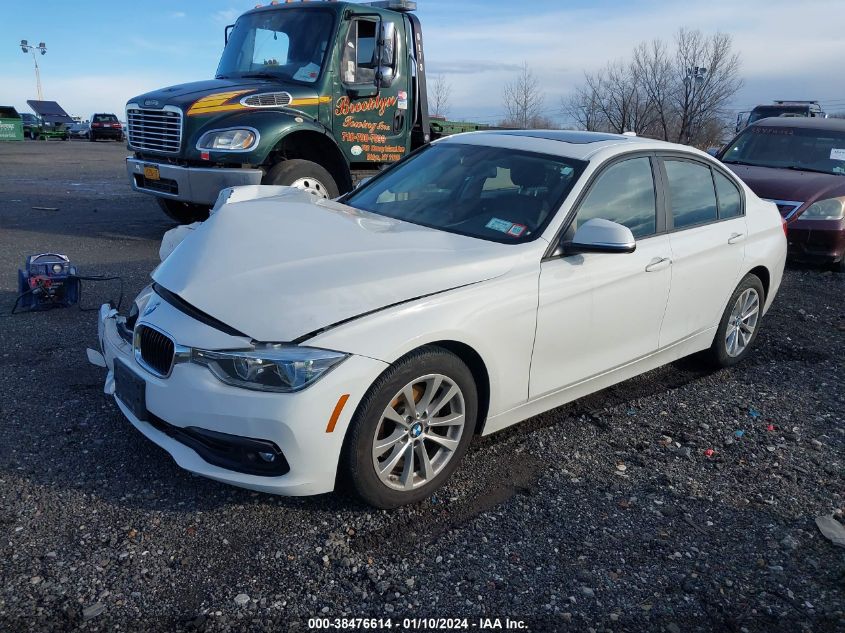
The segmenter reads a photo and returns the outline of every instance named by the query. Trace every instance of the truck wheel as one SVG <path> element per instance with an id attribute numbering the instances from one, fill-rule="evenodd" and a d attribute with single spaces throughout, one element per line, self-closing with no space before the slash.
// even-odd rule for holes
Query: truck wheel
<path id="1" fill-rule="evenodd" d="M 208 218 L 210 209 L 208 206 L 183 202 L 179 201 L 159 198 L 157 200 L 160 206 L 167 216 L 180 224 L 189 224 L 198 221 L 203 221 Z"/>
<path id="2" fill-rule="evenodd" d="M 339 191 L 336 183 L 328 171 L 318 164 L 311 161 L 300 159 L 293 159 L 280 162 L 271 168 L 263 179 L 262 184 L 272 185 L 291 186 L 308 192 L 321 199 L 332 199 L 339 196 Z"/>

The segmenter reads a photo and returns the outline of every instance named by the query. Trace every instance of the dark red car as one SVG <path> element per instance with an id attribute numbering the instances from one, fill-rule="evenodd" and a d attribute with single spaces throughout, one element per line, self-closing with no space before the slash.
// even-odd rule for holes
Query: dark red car
<path id="1" fill-rule="evenodd" d="M 765 118 L 746 128 L 716 155 L 760 197 L 775 202 L 787 223 L 788 254 L 795 260 L 834 264 L 839 271 L 845 272 L 845 119 L 795 118 Z"/>
<path id="2" fill-rule="evenodd" d="M 90 121 L 89 140 L 94 141 L 101 139 L 108 139 L 120 141 L 124 140 L 124 135 L 121 123 L 116 115 L 108 113 L 96 113 L 91 115 Z"/>

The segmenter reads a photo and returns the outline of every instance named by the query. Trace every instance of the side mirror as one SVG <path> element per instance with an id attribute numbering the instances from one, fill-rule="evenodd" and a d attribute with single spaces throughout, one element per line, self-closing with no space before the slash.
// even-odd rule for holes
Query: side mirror
<path id="1" fill-rule="evenodd" d="M 372 179 L 372 176 L 368 176 L 361 179 L 355 184 L 354 189 L 357 189 L 361 187 L 365 184 Z"/>
<path id="2" fill-rule="evenodd" d="M 224 32 L 224 45 L 228 44 L 229 37 L 231 32 L 235 25 L 234 24 L 230 24 L 225 27 Z"/>
<path id="3" fill-rule="evenodd" d="M 720 148 L 718 147 L 711 147 L 707 148 L 706 153 L 713 157 L 716 157 L 719 152 Z"/>
<path id="4" fill-rule="evenodd" d="M 589 252 L 606 253 L 633 253 L 636 248 L 636 242 L 630 229 L 618 223 L 599 218 L 595 218 L 587 221 L 577 228 L 571 243 L 567 244 L 564 249 L 565 253 L 569 254 Z"/>
<path id="5" fill-rule="evenodd" d="M 376 81 L 378 86 L 386 88 L 391 86 L 395 77 L 395 73 L 394 68 L 387 66 L 379 66 L 376 70 Z"/>
<path id="6" fill-rule="evenodd" d="M 396 53 L 396 27 L 394 23 L 380 20 L 378 30 L 375 80 L 377 87 L 388 87 L 392 84 L 395 77 Z"/>

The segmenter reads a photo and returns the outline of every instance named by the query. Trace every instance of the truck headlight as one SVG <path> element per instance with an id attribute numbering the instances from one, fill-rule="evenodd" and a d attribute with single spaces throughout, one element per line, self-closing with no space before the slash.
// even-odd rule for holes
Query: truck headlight
<path id="1" fill-rule="evenodd" d="M 316 381 L 337 365 L 347 358 L 347 354 L 327 350 L 289 345 L 274 345 L 253 350 L 235 351 L 213 351 L 197 349 L 192 350 L 191 361 L 206 366 L 221 381 L 230 385 L 252 390 L 270 392 L 294 392 L 303 389 Z"/>
<path id="2" fill-rule="evenodd" d="M 845 215 L 845 197 L 839 197 L 818 201 L 814 203 L 801 214 L 798 219 L 807 220 L 841 220 Z"/>
<path id="3" fill-rule="evenodd" d="M 257 144 L 259 137 L 258 131 L 250 128 L 230 128 L 232 129 L 211 130 L 202 135 L 197 144 L 197 149 L 202 150 L 225 151 L 247 151 L 253 148 Z"/>

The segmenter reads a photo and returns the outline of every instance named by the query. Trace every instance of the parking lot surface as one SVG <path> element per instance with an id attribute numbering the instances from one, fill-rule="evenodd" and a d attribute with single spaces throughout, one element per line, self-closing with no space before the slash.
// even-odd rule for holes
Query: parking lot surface
<path id="1" fill-rule="evenodd" d="M 16 295 L 16 272 L 30 253 L 66 253 L 85 275 L 117 274 L 125 278 L 127 306 L 157 263 L 160 238 L 172 225 L 150 198 L 131 192 L 125 176 L 123 144 L 75 142 L 0 143 L 0 502 L 0 631 L 309 630 L 309 618 L 374 617 L 392 620 L 393 630 L 433 630 L 403 618 L 467 618 L 467 629 L 480 630 L 484 617 L 524 621 L 527 630 L 663 631 L 845 631 L 845 548 L 833 546 L 816 528 L 814 517 L 842 512 L 845 507 L 845 276 L 818 269 L 790 267 L 752 355 L 742 365 L 713 373 L 689 358 L 540 416 L 498 435 L 477 439 L 451 482 L 427 502 L 397 511 L 375 511 L 338 494 L 292 499 L 249 492 L 190 475 L 130 426 L 102 390 L 104 371 L 87 363 L 84 348 L 96 345 L 96 314 L 75 308 L 7 316 Z M 84 284 L 82 307 L 95 307 L 117 293 L 115 285 Z"/>

